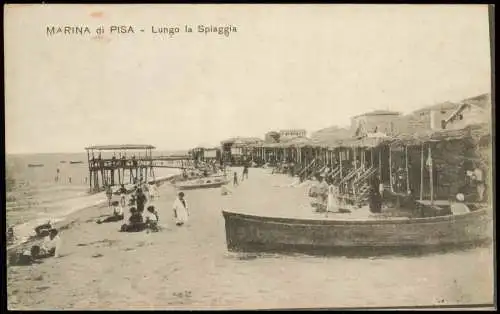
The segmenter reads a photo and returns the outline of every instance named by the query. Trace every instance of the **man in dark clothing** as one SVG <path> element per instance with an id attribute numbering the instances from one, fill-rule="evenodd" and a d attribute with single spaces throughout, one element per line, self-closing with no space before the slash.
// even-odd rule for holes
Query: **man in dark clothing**
<path id="1" fill-rule="evenodd" d="M 238 177 L 236 172 L 234 172 L 233 179 L 233 186 L 237 186 L 238 184 Z"/>
<path id="2" fill-rule="evenodd" d="M 249 172 L 248 166 L 249 165 L 245 164 L 243 169 L 242 180 L 247 179 L 248 179 L 248 170 Z"/>
<path id="3" fill-rule="evenodd" d="M 381 213 L 382 205 L 382 198 L 379 189 L 380 182 L 376 176 L 372 181 L 370 187 L 369 202 L 369 206 L 370 212 L 375 213 Z"/>
<path id="4" fill-rule="evenodd" d="M 143 231 L 146 227 L 146 223 L 145 225 L 144 220 L 142 214 L 135 208 L 133 206 L 130 210 L 131 215 L 130 215 L 128 223 L 121 226 L 121 231 L 124 232 L 138 232 Z"/>
<path id="5" fill-rule="evenodd" d="M 136 203 L 137 207 L 137 211 L 141 213 L 141 215 L 144 211 L 144 207 L 147 201 L 147 199 L 141 188 L 138 188 L 137 190 Z"/>

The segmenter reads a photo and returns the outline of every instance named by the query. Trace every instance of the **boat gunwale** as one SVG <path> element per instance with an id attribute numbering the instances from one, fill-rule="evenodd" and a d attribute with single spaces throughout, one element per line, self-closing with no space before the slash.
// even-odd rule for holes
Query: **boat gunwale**
<path id="1" fill-rule="evenodd" d="M 227 181 L 215 182 L 213 182 L 205 184 L 177 184 L 176 187 L 180 189 L 191 188 L 197 188 L 214 187 L 221 186 L 227 184 L 228 184 L 229 181 L 225 180 Z"/>
<path id="2" fill-rule="evenodd" d="M 489 215 L 487 209 L 479 209 L 469 213 L 458 215 L 451 215 L 431 217 L 400 219 L 384 219 L 362 220 L 337 220 L 327 219 L 305 218 L 279 217 L 260 216 L 223 210 L 222 211 L 224 218 L 229 217 L 239 218 L 244 220 L 262 223 L 285 224 L 296 226 L 327 225 L 325 226 L 336 225 L 379 225 L 416 224 L 425 224 L 447 222 L 459 220 L 467 220 L 476 217 L 481 217 Z"/>

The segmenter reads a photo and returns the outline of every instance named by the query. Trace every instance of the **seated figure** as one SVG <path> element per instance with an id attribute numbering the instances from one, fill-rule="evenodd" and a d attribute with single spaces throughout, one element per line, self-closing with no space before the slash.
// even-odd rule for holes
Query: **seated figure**
<path id="1" fill-rule="evenodd" d="M 159 219 L 159 215 L 154 206 L 148 206 L 146 214 L 146 226 L 153 231 L 159 231 L 159 225 L 158 227 Z"/>
<path id="2" fill-rule="evenodd" d="M 44 237 L 49 235 L 49 232 L 52 228 L 50 221 L 49 221 L 46 223 L 35 227 L 35 232 L 37 237 Z"/>
<path id="3" fill-rule="evenodd" d="M 122 225 L 120 231 L 125 232 L 138 232 L 143 231 L 146 227 L 142 214 L 134 207 L 133 206 L 130 210 L 130 215 L 128 223 Z"/>
<path id="4" fill-rule="evenodd" d="M 101 220 L 98 220 L 96 221 L 98 224 L 110 222 L 114 222 L 119 221 L 124 219 L 124 216 L 123 209 L 119 202 L 117 201 L 113 201 L 112 204 L 113 210 L 113 214 Z"/>

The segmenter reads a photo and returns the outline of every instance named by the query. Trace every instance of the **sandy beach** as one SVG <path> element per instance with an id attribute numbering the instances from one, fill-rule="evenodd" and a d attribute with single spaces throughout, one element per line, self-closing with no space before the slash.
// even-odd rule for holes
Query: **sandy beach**
<path id="1" fill-rule="evenodd" d="M 176 194 L 175 188 L 169 184 L 163 184 L 160 189 L 160 198 L 152 202 L 158 209 L 163 230 L 157 233 L 118 233 L 121 222 L 101 224 L 94 223 L 98 217 L 109 213 L 108 207 L 93 207 L 74 214 L 66 221 L 72 224 L 60 233 L 63 240 L 62 257 L 46 259 L 42 263 L 30 266 L 13 266 L 8 268 L 8 309 L 111 309 L 236 308 L 401 306 L 467 304 L 493 303 L 493 277 L 492 248 L 485 248 L 419 257 L 391 257 L 360 259 L 337 257 L 284 256 L 271 254 L 237 254 L 226 251 L 224 220 L 220 211 L 225 208 L 247 210 L 243 204 L 271 215 L 275 211 L 276 215 L 288 211 L 302 215 L 308 211 L 305 187 L 284 187 L 294 180 L 283 175 L 271 175 L 269 169 L 250 168 L 249 180 L 242 181 L 238 187 L 228 186 L 234 193 L 223 197 L 218 189 L 209 189 L 185 191 L 191 215 L 187 226 L 178 227 L 173 224 L 171 206 Z"/>

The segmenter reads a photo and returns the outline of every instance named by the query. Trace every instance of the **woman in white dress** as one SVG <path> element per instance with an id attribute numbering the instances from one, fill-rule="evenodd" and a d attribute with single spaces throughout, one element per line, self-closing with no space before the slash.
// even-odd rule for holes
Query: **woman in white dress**
<path id="1" fill-rule="evenodd" d="M 188 210 L 188 206 L 186 201 L 184 198 L 184 193 L 180 192 L 173 205 L 174 217 L 177 226 L 181 226 L 188 221 L 189 212 Z"/>
<path id="2" fill-rule="evenodd" d="M 336 196 L 337 198 L 337 188 L 332 184 L 330 184 L 328 188 L 327 210 L 327 212 L 334 212 L 338 211 L 338 206 Z"/>

